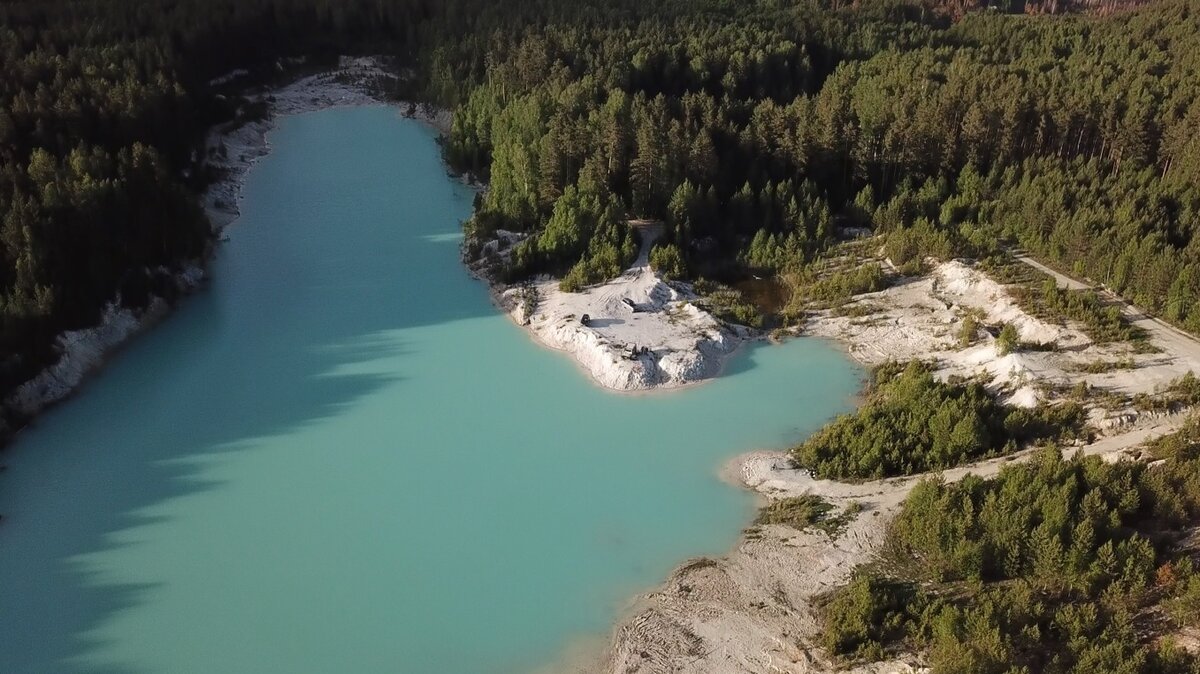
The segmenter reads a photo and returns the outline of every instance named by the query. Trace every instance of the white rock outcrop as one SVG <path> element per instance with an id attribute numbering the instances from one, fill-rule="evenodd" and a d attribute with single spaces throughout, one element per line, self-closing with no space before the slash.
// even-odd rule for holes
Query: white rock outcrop
<path id="1" fill-rule="evenodd" d="M 653 223 L 636 223 L 641 231 L 642 249 L 638 259 L 622 275 L 607 282 L 572 293 L 561 291 L 557 279 L 543 276 L 526 285 L 508 286 L 491 282 L 495 302 L 519 324 L 530 330 L 544 345 L 569 353 L 597 383 L 612 389 L 627 391 L 678 387 L 713 377 L 720 373 L 724 361 L 752 332 L 747 328 L 727 327 L 697 303 L 699 299 L 686 284 L 668 284 L 651 269 L 647 260 L 650 247 L 662 229 Z M 495 238 L 479 246 L 481 257 L 470 265 L 476 274 L 487 278 L 486 261 L 503 262 L 522 238 L 518 233 L 498 232 Z"/>
<path id="2" fill-rule="evenodd" d="M 568 353 L 602 386 L 619 390 L 639 390 L 676 387 L 717 376 L 725 359 L 743 339 L 693 302 L 695 297 L 662 281 L 649 268 L 635 269 L 612 281 L 577 293 L 559 291 L 557 279 L 541 279 L 530 286 L 504 289 L 499 294 L 499 304 L 516 322 L 526 325 L 543 344 Z M 536 307 L 526 316 L 528 294 L 536 293 Z M 622 299 L 629 299 L 638 310 L 631 309 Z M 590 317 L 586 325 L 582 320 L 584 314 Z"/>

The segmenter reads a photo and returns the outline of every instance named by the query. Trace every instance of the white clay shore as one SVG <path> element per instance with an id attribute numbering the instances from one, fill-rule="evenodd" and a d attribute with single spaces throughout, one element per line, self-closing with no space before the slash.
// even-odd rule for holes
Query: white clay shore
<path id="1" fill-rule="evenodd" d="M 249 100 L 267 100 L 270 112 L 265 119 L 245 124 L 229 123 L 211 130 L 207 141 L 209 163 L 223 172 L 222 177 L 208 188 L 201 200 L 217 233 L 237 219 L 242 185 L 249 168 L 270 150 L 267 136 L 279 115 L 295 114 L 340 106 L 382 103 L 372 92 L 371 85 L 380 77 L 391 77 L 377 58 L 342 58 L 336 70 L 305 77 L 281 88 L 248 95 Z M 103 366 L 109 356 L 129 340 L 166 316 L 172 307 L 163 298 L 153 297 L 143 310 L 123 308 L 118 297 L 103 309 L 100 322 L 92 327 L 62 333 L 56 339 L 57 361 L 17 388 L 3 401 L 2 408 L 16 417 L 28 419 L 74 393 L 88 376 Z M 193 292 L 202 286 L 206 273 L 206 260 L 194 260 L 173 275 L 177 290 L 182 294 Z M 444 131 L 449 127 L 450 113 L 428 107 L 399 104 L 401 111 L 411 112 L 413 117 Z M 234 82 L 246 72 L 235 71 L 213 83 Z"/>
<path id="2" fill-rule="evenodd" d="M 848 484 L 814 478 L 792 466 L 785 453 L 773 451 L 737 456 L 722 473 L 756 492 L 766 501 L 808 493 L 820 495 L 840 509 L 855 501 L 864 508 L 839 537 L 777 525 L 753 527 L 725 557 L 687 560 L 661 586 L 637 598 L 612 635 L 603 653 L 566 661 L 554 671 L 617 674 L 711 674 L 852 672 L 906 674 L 925 671 L 919 656 L 839 670 L 815 643 L 819 634 L 815 598 L 847 582 L 856 566 L 872 561 L 882 543 L 887 526 L 920 476 Z M 1048 323 L 1024 313 L 1003 287 L 967 264 L 952 262 L 938 265 L 931 274 L 854 300 L 876 306 L 876 312 L 862 318 L 838 317 L 827 311 L 811 319 L 806 333 L 834 339 L 846 347 L 850 355 L 866 365 L 917 358 L 933 362 L 940 376 L 980 375 L 1013 405 L 1033 405 L 1039 400 L 1056 401 L 1056 388 L 1082 381 L 1124 395 L 1151 392 L 1188 371 L 1200 372 L 1200 341 L 1127 307 L 1126 316 L 1147 332 L 1160 353 L 1136 354 L 1125 344 L 1096 345 L 1073 325 Z M 1141 444 L 1180 428 L 1188 414 L 1140 414 L 1127 404 L 1111 410 L 1092 404 L 1088 415 L 1098 437 L 1089 444 L 1065 449 L 1114 460 L 1137 455 Z M 958 346 L 957 332 L 968 309 L 982 310 L 985 323 L 1014 323 L 1025 341 L 1058 342 L 1061 350 L 1021 352 L 1000 356 L 989 334 L 965 349 Z M 969 473 L 990 477 L 1010 462 L 1025 460 L 1032 452 L 1028 451 L 943 472 L 944 479 L 957 480 Z M 1088 375 L 1074 370 L 1079 364 L 1118 358 L 1132 358 L 1135 368 Z M 1079 282 L 1051 272 L 1061 286 L 1078 288 Z"/>
<path id="3" fill-rule="evenodd" d="M 387 103 L 444 133 L 449 132 L 451 112 L 429 106 L 382 100 L 374 93 L 373 86 L 381 78 L 395 78 L 377 57 L 342 57 L 337 69 L 301 78 L 283 87 L 246 95 L 250 101 L 267 101 L 270 113 L 265 119 L 241 124 L 233 122 L 211 129 L 207 141 L 208 164 L 224 172 L 222 178 L 209 187 L 203 197 L 203 204 L 215 228 L 222 229 L 238 218 L 242 187 L 247 173 L 257 160 L 271 152 L 267 136 L 279 116 L 307 113 L 330 108 Z M 236 82 L 237 71 L 218 80 Z"/>
<path id="4" fill-rule="evenodd" d="M 517 323 L 527 328 L 540 343 L 570 355 L 598 384 L 619 391 L 678 388 L 718 376 L 726 359 L 753 333 L 750 329 L 725 325 L 696 303 L 698 299 L 687 284 L 668 284 L 649 267 L 649 250 L 663 230 L 659 224 L 635 222 L 642 244 L 637 260 L 619 277 L 574 293 L 560 291 L 557 278 L 541 277 L 528 285 L 508 286 L 487 278 L 486 261 L 506 258 L 521 236 L 505 232 L 483 246 L 483 258 L 471 262 L 473 272 L 490 283 L 494 303 Z"/>
<path id="5" fill-rule="evenodd" d="M 517 299 L 516 290 L 493 285 L 495 302 L 544 344 L 570 353 L 600 384 L 619 391 L 674 387 L 717 376 L 726 357 L 735 350 L 747 333 L 728 329 L 693 303 L 694 297 L 683 285 L 672 287 L 661 281 L 647 266 L 650 238 L 646 239 L 639 260 L 620 279 L 578 294 L 561 293 L 552 279 L 535 284 L 542 302 L 532 317 L 523 315 L 524 302 Z M 334 107 L 379 104 L 374 87 L 380 78 L 394 77 L 377 57 L 342 58 L 336 70 L 303 77 L 285 86 L 248 93 L 247 101 L 265 101 L 269 106 L 266 118 L 248 122 L 231 122 L 212 129 L 206 142 L 207 162 L 223 174 L 202 194 L 202 203 L 217 234 L 239 217 L 242 185 L 251 167 L 271 150 L 268 135 L 279 116 L 310 112 Z M 55 340 L 60 359 L 8 395 L 2 406 L 18 417 L 31 418 L 47 407 L 68 397 L 123 344 L 170 313 L 167 301 L 154 297 L 142 311 L 123 308 L 118 298 L 104 308 L 99 325 L 63 333 Z M 401 112 L 447 133 L 452 115 L 444 109 L 391 101 Z M 201 287 L 206 274 L 206 260 L 196 260 L 174 275 L 178 290 L 185 295 Z M 214 80 L 212 84 L 235 84 L 247 71 L 235 71 Z M 591 312 L 599 320 L 589 329 L 581 327 L 575 317 Z M 645 310 L 634 315 L 619 300 L 626 296 Z M 625 358 L 634 344 L 650 351 L 633 359 Z"/>
<path id="6" fill-rule="evenodd" d="M 755 452 L 732 461 L 728 472 L 767 499 L 815 492 L 841 508 L 855 501 L 865 508 L 839 537 L 775 525 L 759 527 L 724 558 L 688 560 L 659 587 L 635 600 L 599 657 L 554 669 L 560 672 L 660 673 L 832 672 L 832 664 L 813 643 L 818 631 L 813 598 L 847 581 L 854 567 L 873 558 L 889 521 L 918 477 L 849 484 L 816 480 L 793 468 L 779 452 Z M 860 319 L 823 313 L 810 320 L 806 333 L 838 340 L 854 358 L 866 364 L 920 358 L 935 361 L 940 376 L 982 374 L 1011 403 L 1023 406 L 1054 399 L 1053 387 L 1084 381 L 1122 394 L 1147 393 L 1190 370 L 1200 372 L 1200 343 L 1167 326 L 1129 311 L 1162 353 L 1134 355 L 1121 345 L 1095 345 L 1074 326 L 1053 324 L 1026 315 L 998 284 L 963 263 L 940 264 L 932 274 L 855 300 L 879 306 L 879 311 Z M 496 303 L 542 343 L 568 353 L 600 384 L 619 391 L 676 387 L 713 377 L 749 332 L 726 327 L 699 307 L 686 285 L 665 283 L 647 267 L 647 253 L 655 232 L 646 231 L 638 261 L 619 278 L 579 293 L 563 293 L 552 278 L 536 281 L 534 301 L 526 289 L 492 284 Z M 264 120 L 214 129 L 209 139 L 210 160 L 226 172 L 204 195 L 204 204 L 217 230 L 237 220 L 242 183 L 252 164 L 269 151 L 268 134 L 277 116 L 340 106 L 378 103 L 366 84 L 384 72 L 376 59 L 346 59 L 336 73 L 314 75 L 258 96 L 270 102 L 271 114 Z M 67 396 L 121 344 L 170 311 L 166 302 L 155 299 L 140 313 L 109 305 L 99 325 L 59 336 L 60 359 L 5 400 L 5 406 L 29 416 Z M 1094 408 L 1089 417 L 1102 436 L 1081 449 L 1115 460 L 1150 439 L 1179 428 L 1184 415 L 1142 415 L 1129 408 Z M 967 309 L 983 310 L 987 321 L 1013 323 L 1026 341 L 1056 341 L 1063 350 L 1000 354 L 988 335 L 966 349 L 957 348 L 957 330 Z M 1072 371 L 1073 365 L 1131 357 L 1137 367 L 1092 375 Z M 945 472 L 946 479 L 957 479 L 968 472 L 988 475 L 1024 454 Z M 920 672 L 920 661 L 910 660 L 861 666 L 853 672 Z M 176 275 L 181 290 L 196 289 L 204 277 L 202 261 Z M 418 109 L 421 119 L 444 130 L 450 119 L 446 112 Z M 491 252 L 503 256 L 517 237 L 503 234 Z M 585 312 L 592 319 L 586 327 L 579 320 Z"/>

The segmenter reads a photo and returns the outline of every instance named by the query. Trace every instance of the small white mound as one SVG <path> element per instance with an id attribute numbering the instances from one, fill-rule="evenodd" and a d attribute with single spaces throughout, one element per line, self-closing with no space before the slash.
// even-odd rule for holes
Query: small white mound
<path id="1" fill-rule="evenodd" d="M 1042 396 L 1031 383 L 1042 378 L 1041 369 L 1031 355 L 1018 352 L 1000 355 L 994 341 L 946 355 L 947 372 L 967 376 L 982 376 L 994 391 L 1013 391 L 1003 400 L 1008 404 L 1029 408 L 1038 406 Z"/>
<path id="2" fill-rule="evenodd" d="M 1011 395 L 1004 399 L 1005 403 L 1012 406 L 1027 408 L 1033 408 L 1038 406 L 1041 401 L 1037 391 L 1033 386 L 1027 385 L 1020 388 Z"/>
<path id="3" fill-rule="evenodd" d="M 958 261 L 951 261 L 939 265 L 935 271 L 938 292 L 949 302 L 986 312 L 988 322 L 1000 324 L 1011 324 L 1017 329 L 1021 340 L 1036 343 L 1083 343 L 1089 341 L 1080 332 L 1069 328 L 1053 325 L 1026 313 L 1012 298 L 1003 286 L 976 270 Z"/>

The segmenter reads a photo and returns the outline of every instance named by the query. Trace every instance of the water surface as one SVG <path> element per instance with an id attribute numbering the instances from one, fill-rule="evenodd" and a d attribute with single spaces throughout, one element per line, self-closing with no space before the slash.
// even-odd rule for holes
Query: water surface
<path id="1" fill-rule="evenodd" d="M 679 392 L 633 396 L 601 391 L 563 355 L 541 348 L 491 307 L 484 287 L 466 275 L 457 259 L 459 222 L 470 213 L 473 192 L 447 177 L 432 132 L 385 107 L 332 110 L 284 119 L 272 138 L 274 150 L 248 177 L 242 215 L 215 263 L 213 285 L 124 351 L 81 395 L 47 414 L 2 457 L 9 467 L 0 483 L 0 667 L 1 672 L 383 672 L 465 674 L 528 671 L 551 660 L 570 639 L 606 631 L 627 597 L 658 582 L 684 557 L 726 551 L 752 514 L 751 496 L 717 480 L 719 464 L 739 451 L 790 444 L 848 405 L 859 375 L 831 346 L 812 339 L 743 350 L 720 380 Z"/>

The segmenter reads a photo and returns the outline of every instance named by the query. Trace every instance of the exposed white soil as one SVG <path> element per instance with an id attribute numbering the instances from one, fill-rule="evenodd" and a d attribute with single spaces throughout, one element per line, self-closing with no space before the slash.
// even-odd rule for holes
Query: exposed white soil
<path id="1" fill-rule="evenodd" d="M 1012 300 L 1005 287 L 963 262 L 953 261 L 938 265 L 930 275 L 855 298 L 854 304 L 876 307 L 874 314 L 856 318 L 823 312 L 810 320 L 806 333 L 832 338 L 845 344 L 852 358 L 871 366 L 890 360 L 922 359 L 935 363 L 940 375 L 983 376 L 1014 405 L 1032 406 L 1055 397 L 1051 390 L 1086 382 L 1094 388 L 1123 396 L 1152 392 L 1189 371 L 1200 373 L 1200 344 L 1192 337 L 1126 306 L 1126 314 L 1134 324 L 1146 330 L 1160 353 L 1137 354 L 1126 344 L 1095 344 L 1074 325 L 1050 323 L 1027 314 Z M 960 348 L 958 338 L 963 319 L 971 309 L 983 315 L 982 323 L 993 325 L 1014 324 L 1024 342 L 1056 345 L 1053 350 L 1020 350 L 1001 356 L 992 335 L 981 329 L 971 347 Z M 1115 409 L 1093 408 L 1091 421 L 1102 431 L 1132 422 L 1137 412 L 1121 405 Z M 1094 362 L 1112 362 L 1129 358 L 1135 367 L 1092 374 L 1081 372 L 1079 368 Z M 1059 274 L 1053 274 L 1061 286 L 1079 289 L 1082 284 Z"/>
<path id="2" fill-rule="evenodd" d="M 144 329 L 161 319 L 171 308 L 162 298 L 152 297 L 145 308 L 138 310 L 122 307 L 119 300 L 105 306 L 97 326 L 62 333 L 57 337 L 55 347 L 60 355 L 58 361 L 18 387 L 5 401 L 5 408 L 23 417 L 31 417 L 50 405 L 67 397 L 82 383 L 86 376 L 102 364 L 107 354 Z M 196 290 L 205 275 L 199 266 L 190 266 L 173 276 L 178 290 L 184 293 Z"/>
<path id="3" fill-rule="evenodd" d="M 920 476 L 852 484 L 813 479 L 777 452 L 756 452 L 736 459 L 727 471 L 766 500 L 814 492 L 840 507 L 859 501 L 865 508 L 838 537 L 775 525 L 754 528 L 726 557 L 694 559 L 682 564 L 661 587 L 637 599 L 601 657 L 555 671 L 722 674 L 831 672 L 833 666 L 816 645 L 815 597 L 846 582 L 855 567 L 873 559 L 887 525 Z M 1137 356 L 1121 345 L 1095 345 L 1073 326 L 1048 323 L 1025 314 L 998 284 L 962 262 L 948 262 L 928 276 L 855 299 L 879 308 L 862 319 L 822 314 L 810 321 L 807 332 L 841 341 L 855 359 L 867 364 L 916 358 L 935 361 L 940 375 L 982 375 L 1013 404 L 1028 405 L 1054 398 L 1053 389 L 1082 381 L 1123 395 L 1150 392 L 1191 369 L 1200 373 L 1200 342 L 1127 306 L 1124 312 L 1148 332 L 1161 353 Z M 601 385 L 623 390 L 679 386 L 717 375 L 727 357 L 750 333 L 726 327 L 700 307 L 687 285 L 664 283 L 649 267 L 646 256 L 657 231 L 646 227 L 638 261 L 619 278 L 579 293 L 563 293 L 554 279 L 541 279 L 529 289 L 492 284 L 497 303 L 546 345 L 569 352 Z M 214 129 L 208 140 L 209 160 L 225 172 L 203 198 L 214 227 L 220 229 L 237 219 L 242 180 L 255 161 L 269 151 L 267 135 L 276 117 L 338 106 L 378 103 L 370 84 L 387 73 L 377 59 L 344 59 L 337 71 L 306 77 L 280 89 L 255 94 L 270 103 L 270 113 L 264 120 Z M 120 344 L 169 311 L 166 302 L 156 299 L 138 313 L 110 304 L 99 325 L 59 336 L 60 359 L 4 401 L 8 408 L 29 416 L 70 394 Z M 1140 416 L 1130 409 L 1094 409 L 1093 420 L 1106 435 L 1080 449 L 1114 460 L 1134 452 L 1140 443 L 1178 429 L 1184 415 Z M 971 347 L 958 349 L 959 326 L 968 309 L 983 312 L 984 322 L 1016 324 L 1024 341 L 1057 343 L 1057 351 L 1022 351 L 1000 356 L 990 335 L 982 333 Z M 942 473 L 950 481 L 971 473 L 991 476 L 1007 463 L 1028 458 L 1027 452 Z M 1083 375 L 1072 368 L 1092 361 L 1132 357 L 1135 369 Z M 919 661 L 876 663 L 849 671 L 863 673 L 921 672 Z M 402 105 L 402 110 L 444 130 L 450 121 L 447 112 Z M 176 275 L 181 290 L 197 288 L 205 273 L 197 264 Z M 502 257 L 520 237 L 503 233 L 484 249 Z M 1081 283 L 1045 269 L 1071 288 Z M 234 81 L 243 74 L 234 72 L 221 81 Z"/>
<path id="4" fill-rule="evenodd" d="M 377 84 L 397 77 L 376 57 L 341 57 L 337 69 L 301 78 L 283 87 L 246 94 L 247 101 L 269 103 L 268 114 L 264 119 L 244 123 L 233 122 L 213 128 L 210 132 L 206 144 L 207 162 L 224 175 L 205 192 L 203 203 L 215 228 L 223 229 L 240 215 L 238 204 L 245 175 L 257 160 L 271 151 L 266 135 L 274 127 L 277 116 L 305 113 L 335 107 L 379 104 L 386 102 L 378 96 Z M 401 113 L 424 122 L 445 133 L 449 130 L 451 115 L 448 111 L 425 105 L 393 102 Z M 215 81 L 235 81 L 246 71 L 235 71 Z"/>
<path id="5" fill-rule="evenodd" d="M 839 537 L 775 525 L 750 528 L 734 550 L 721 559 L 692 559 L 679 566 L 662 586 L 639 598 L 614 630 L 609 646 L 586 666 L 574 665 L 570 670 L 619 674 L 684 672 L 700 674 L 837 672 L 836 667 L 818 646 L 814 599 L 846 582 L 856 567 L 874 559 L 889 523 L 920 476 L 852 484 L 814 479 L 780 452 L 754 452 L 732 460 L 723 475 L 757 492 L 766 501 L 809 493 L 819 495 L 841 509 L 857 501 L 864 509 Z M 1138 317 L 1161 353 L 1138 356 L 1123 345 L 1095 345 L 1074 326 L 1047 323 L 1026 314 L 1012 301 L 1004 287 L 964 263 L 940 264 L 931 275 L 855 299 L 856 303 L 870 303 L 877 311 L 866 318 L 838 317 L 826 312 L 811 320 L 806 331 L 840 341 L 858 361 L 868 364 L 916 358 L 935 362 L 941 375 L 981 375 L 1014 403 L 1030 405 L 1056 398 L 1055 387 L 1044 384 L 1069 385 L 1081 380 L 1121 393 L 1149 392 L 1192 369 L 1200 373 L 1200 342 L 1168 326 Z M 1096 410 L 1093 418 L 1102 423 L 1098 439 L 1087 445 L 1065 449 L 1114 460 L 1137 455 L 1141 444 L 1180 428 L 1186 414 L 1138 415 L 1132 409 Z M 1059 351 L 1018 352 L 1000 357 L 990 336 L 981 333 L 978 344 L 960 350 L 957 334 L 967 309 L 981 310 L 985 323 L 1013 323 L 1026 342 L 1057 342 Z M 1028 459 L 1033 450 L 940 473 L 945 480 L 957 480 L 969 473 L 989 477 L 1010 463 Z M 1074 373 L 1072 365 L 1132 356 L 1137 367 L 1098 375 Z M 925 671 L 916 656 L 902 660 L 866 665 L 848 670 L 859 674 Z"/>
<path id="6" fill-rule="evenodd" d="M 392 77 L 377 57 L 343 58 L 336 70 L 305 77 L 279 89 L 262 91 L 248 95 L 249 100 L 263 100 L 269 103 L 268 114 L 265 119 L 245 124 L 230 123 L 211 129 L 207 142 L 209 164 L 222 171 L 222 175 L 203 196 L 203 204 L 215 230 L 219 231 L 239 217 L 238 204 L 245 175 L 254 162 L 269 151 L 267 136 L 277 116 L 307 112 L 335 106 L 376 104 L 374 84 L 381 78 Z M 68 396 L 78 388 L 88 375 L 103 365 L 109 355 L 132 337 L 163 318 L 169 311 L 170 305 L 161 298 L 153 298 L 143 310 L 123 308 L 119 297 L 103 309 L 100 322 L 95 326 L 63 333 L 55 339 L 59 357 L 56 362 L 20 386 L 3 401 L 3 410 L 17 417 L 28 418 Z M 200 287 L 205 276 L 205 260 L 195 260 L 173 275 L 178 290 L 186 294 Z M 444 130 L 449 127 L 449 113 L 424 106 L 401 104 L 401 112 Z M 213 85 L 234 82 L 248 73 L 244 71 L 234 71 L 213 81 Z M 4 422 L 0 417 L 0 432 Z"/>
<path id="7" fill-rule="evenodd" d="M 636 262 L 618 278 L 576 293 L 560 291 L 557 278 L 541 277 L 529 285 L 509 286 L 491 281 L 493 296 L 499 307 L 527 329 L 544 345 L 567 352 L 596 382 L 608 388 L 625 391 L 679 387 L 716 376 L 725 360 L 751 333 L 749 329 L 726 326 L 697 304 L 698 299 L 687 284 L 668 284 L 649 267 L 648 258 L 651 245 L 661 233 L 661 224 L 634 222 L 641 235 L 641 249 Z M 484 256 L 471 265 L 475 273 L 486 277 L 485 260 L 506 256 L 521 236 L 501 231 L 496 239 L 483 246 Z"/>

